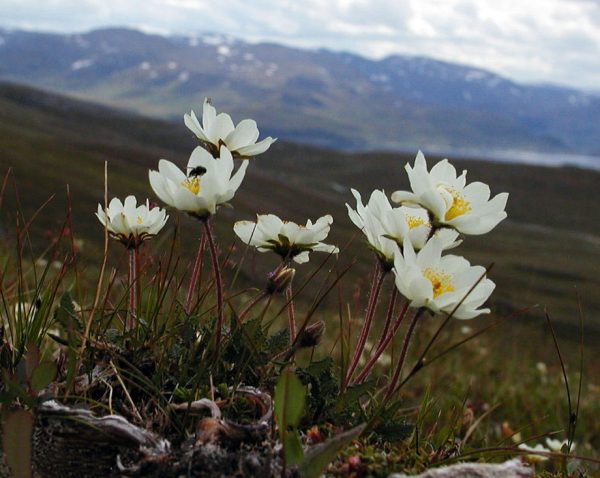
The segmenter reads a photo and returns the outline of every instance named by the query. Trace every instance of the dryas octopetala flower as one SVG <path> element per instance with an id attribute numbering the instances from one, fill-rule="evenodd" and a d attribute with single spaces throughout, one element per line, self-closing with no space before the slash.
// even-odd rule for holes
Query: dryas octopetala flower
<path id="1" fill-rule="evenodd" d="M 424 247 L 431 234 L 432 226 L 427 212 L 424 208 L 392 207 L 384 192 L 380 190 L 373 191 L 367 204 L 363 204 L 360 193 L 353 189 L 351 191 L 357 202 L 356 211 L 347 204 L 348 214 L 353 223 L 364 233 L 371 247 L 382 263 L 385 268 L 391 269 L 396 251 L 395 243 L 402 245 L 404 238 L 408 238 L 412 244 L 414 249 L 419 250 Z M 434 232 L 434 237 L 439 237 L 443 249 L 454 247 L 460 243 L 457 239 L 459 234 L 454 230 L 447 228 L 442 228 Z"/>
<path id="2" fill-rule="evenodd" d="M 549 457 L 544 455 L 544 453 L 550 453 L 550 450 L 546 449 L 542 444 L 538 444 L 534 447 L 531 447 L 525 444 L 519 444 L 518 448 L 525 451 L 535 452 L 531 454 L 526 454 L 522 457 L 529 463 L 534 464 L 540 462 L 545 461 L 549 459 Z"/>
<path id="3" fill-rule="evenodd" d="M 135 197 L 130 194 L 123 203 L 117 198 L 113 198 L 105 211 L 99 203 L 96 215 L 103 226 L 105 226 L 111 236 L 117 239 L 129 248 L 133 248 L 138 247 L 141 243 L 155 235 L 163 228 L 168 219 L 165 210 L 158 207 L 151 207 L 148 200 L 143 204 L 137 205 L 137 201 Z"/>
<path id="4" fill-rule="evenodd" d="M 234 230 L 238 237 L 245 243 L 255 247 L 261 252 L 273 251 L 287 261 L 292 259 L 298 263 L 309 262 L 309 252 L 313 251 L 330 253 L 330 254 L 339 252 L 338 247 L 320 242 L 327 237 L 333 220 L 331 215 L 323 216 L 314 223 L 309 219 L 305 225 L 299 225 L 290 221 L 284 221 L 272 214 L 257 215 L 257 221 L 239 221 L 235 223 Z"/>
<path id="5" fill-rule="evenodd" d="M 230 116 L 225 113 L 216 114 L 216 110 L 210 103 L 206 97 L 203 106 L 202 125 L 193 111 L 184 115 L 184 123 L 198 138 L 210 153 L 216 156 L 219 152 L 220 145 L 225 145 L 235 157 L 244 158 L 249 158 L 265 152 L 276 139 L 268 137 L 257 143 L 259 132 L 256 122 L 250 119 L 244 119 L 235 126 Z"/>
<path id="6" fill-rule="evenodd" d="M 484 277 L 485 268 L 478 266 L 471 266 L 469 262 L 462 257 L 454 255 L 441 256 L 442 246 L 439 238 L 433 238 L 416 254 L 409 239 L 405 239 L 401 254 L 399 249 L 395 255 L 394 266 L 395 282 L 398 289 L 410 302 L 410 307 L 425 307 L 434 312 L 450 313 L 457 307 L 453 316 L 459 319 L 471 319 L 483 313 L 489 313 L 490 309 L 478 309 L 488 299 L 496 285 L 491 280 Z"/>
<path id="7" fill-rule="evenodd" d="M 159 160 L 158 171 L 149 171 L 149 178 L 151 187 L 159 198 L 168 205 L 197 217 L 203 219 L 215 214 L 218 206 L 225 203 L 233 198 L 243 179 L 249 162 L 244 160 L 233 176 L 234 164 L 231 153 L 225 146 L 220 146 L 220 157 L 214 158 L 204 149 L 200 147 L 195 148 L 191 155 L 187 165 L 187 175 L 171 162 L 163 159 Z"/>
<path id="8" fill-rule="evenodd" d="M 567 447 L 569 443 L 568 440 L 560 440 L 547 437 L 545 441 L 548 448 L 553 452 L 562 453 L 563 449 Z M 576 445 L 575 442 L 572 442 L 569 448 L 571 452 L 575 450 Z"/>
<path id="9" fill-rule="evenodd" d="M 428 171 L 424 154 L 419 150 L 413 168 L 408 163 L 405 168 L 409 176 L 412 192 L 402 191 L 397 191 L 392 194 L 392 200 L 397 203 L 409 205 L 419 205 L 430 211 L 435 224 L 451 227 L 462 233 L 474 235 L 485 234 L 491 230 L 507 216 L 505 209 L 509 193 L 500 193 L 490 200 L 490 188 L 482 182 L 474 182 L 466 185 L 466 170 L 458 177 L 455 168 L 445 159 L 439 162 Z"/>

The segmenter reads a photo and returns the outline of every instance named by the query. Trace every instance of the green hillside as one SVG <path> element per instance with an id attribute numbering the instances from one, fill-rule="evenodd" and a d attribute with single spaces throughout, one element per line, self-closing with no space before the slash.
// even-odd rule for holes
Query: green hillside
<path id="1" fill-rule="evenodd" d="M 1 84 L 0 89 L 0 173 L 13 169 L 23 210 L 29 215 L 53 193 L 56 197 L 36 220 L 32 239 L 43 246 L 46 230 L 60 225 L 65 213 L 67 183 L 70 188 L 76 235 L 85 240 L 84 255 L 91 258 L 99 254 L 102 239 L 101 228 L 93 214 L 103 194 L 103 162 L 109 163 L 109 195 L 122 196 L 132 193 L 140 197 L 153 196 L 147 181 L 147 169 L 156 166 L 159 158 L 167 158 L 183 166 L 195 143 L 185 126 L 123 114 L 101 107 L 15 85 Z M 581 298 L 589 329 L 600 332 L 600 214 L 594 206 L 600 202 L 600 173 L 572 168 L 551 168 L 473 161 L 461 161 L 451 158 L 459 168 L 468 168 L 470 179 L 488 182 L 494 192 L 509 191 L 509 219 L 485 238 L 469 237 L 461 250 L 472 262 L 484 264 L 495 262 L 492 278 L 499 284 L 492 303 L 498 312 L 540 304 L 530 313 L 540 317 L 545 306 L 566 332 L 576 326 L 577 292 Z M 356 187 L 366 196 L 373 188 L 383 188 L 388 192 L 405 187 L 401 168 L 414 157 L 398 154 L 347 154 L 279 142 L 251 164 L 244 183 L 234 201 L 234 209 L 220 211 L 217 229 L 225 247 L 232 238 L 231 227 L 235 220 L 251 218 L 256 212 L 272 212 L 299 221 L 329 213 L 335 217 L 330 241 L 345 244 L 356 231 L 346 216 L 345 202 L 353 199 L 347 188 Z M 352 274 L 357 281 L 372 267 L 366 249 L 358 236 L 347 252 L 340 257 L 341 264 L 359 258 Z M 1 210 L 2 220 L 0 234 L 5 235 L 14 222 L 14 195 L 9 184 Z M 264 271 L 251 260 L 244 276 L 260 279 Z M 182 222 L 191 223 L 190 219 L 181 216 Z"/>

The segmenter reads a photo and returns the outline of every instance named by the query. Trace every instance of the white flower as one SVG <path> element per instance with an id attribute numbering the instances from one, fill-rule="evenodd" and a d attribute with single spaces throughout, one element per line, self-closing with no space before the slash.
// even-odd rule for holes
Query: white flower
<path id="1" fill-rule="evenodd" d="M 244 160 L 233 176 L 234 165 L 231 153 L 225 146 L 221 146 L 219 158 L 214 158 L 202 147 L 195 148 L 191 155 L 187 165 L 187 175 L 171 162 L 163 159 L 159 161 L 158 171 L 149 171 L 149 178 L 151 187 L 159 198 L 168 205 L 175 208 L 201 218 L 205 218 L 216 213 L 217 207 L 233 198 L 243 179 L 249 162 Z"/>
<path id="2" fill-rule="evenodd" d="M 155 235 L 163 228 L 167 221 L 168 217 L 164 209 L 157 207 L 151 208 L 148 200 L 143 204 L 137 206 L 137 201 L 135 197 L 130 194 L 123 203 L 117 198 L 113 198 L 110 202 L 105 212 L 99 203 L 96 215 L 103 226 L 107 228 L 110 235 L 119 240 L 128 247 L 137 247 L 145 240 Z"/>
<path id="3" fill-rule="evenodd" d="M 507 216 L 505 209 L 509 193 L 500 193 L 490 200 L 490 189 L 485 183 L 475 182 L 466 185 L 466 170 L 459 177 L 454 167 L 445 159 L 439 162 L 428 172 L 424 154 L 419 151 L 413 168 L 408 163 L 405 168 L 408 174 L 413 192 L 397 191 L 392 194 L 392 200 L 396 203 L 421 205 L 431 212 L 435 222 L 439 225 L 445 225 L 455 229 L 462 233 L 475 235 L 484 234 L 491 230 Z"/>
<path id="4" fill-rule="evenodd" d="M 534 447 L 531 447 L 525 444 L 519 444 L 518 448 L 522 450 L 534 452 L 549 453 L 550 451 L 540 444 L 538 444 Z M 535 463 L 548 460 L 550 457 L 540 454 L 528 454 L 524 455 L 524 459 L 530 463 Z"/>
<path id="5" fill-rule="evenodd" d="M 348 214 L 353 223 L 365 234 L 370 245 L 385 266 L 391 268 L 396 250 L 395 243 L 402 245 L 404 238 L 408 238 L 416 250 L 423 248 L 430 235 L 432 227 L 427 211 L 422 208 L 410 208 L 404 206 L 393 208 L 383 191 L 379 190 L 373 191 L 366 206 L 363 204 L 361 196 L 355 189 L 351 190 L 357 202 L 356 211 L 347 204 Z M 448 228 L 442 228 L 435 232 L 434 236 L 438 236 L 444 250 L 453 247 L 461 243 L 457 241 L 458 232 Z"/>
<path id="6" fill-rule="evenodd" d="M 545 441 L 548 448 L 552 451 L 561 453 L 563 448 L 563 447 L 568 445 L 568 440 L 562 440 L 553 439 L 548 437 Z M 574 451 L 576 445 L 574 441 L 573 443 L 571 443 L 570 451 Z"/>
<path id="7" fill-rule="evenodd" d="M 482 313 L 489 313 L 490 309 L 478 309 L 488 299 L 495 287 L 494 283 L 486 278 L 481 279 L 485 272 L 485 268 L 478 266 L 471 266 L 469 262 L 462 257 L 453 255 L 441 256 L 442 248 L 439 238 L 433 238 L 416 254 L 410 241 L 405 238 L 402 255 L 399 250 L 395 256 L 394 265 L 395 282 L 398 289 L 410 302 L 410 307 L 425 307 L 434 312 L 442 312 L 449 313 L 465 298 L 455 312 L 454 317 L 461 319 L 471 319 Z M 468 292 L 474 286 L 473 291 Z"/>
<path id="8" fill-rule="evenodd" d="M 313 224 L 311 220 L 307 221 L 306 225 L 299 225 L 290 221 L 284 221 L 272 214 L 257 215 L 257 221 L 238 221 L 234 226 L 234 231 L 243 242 L 255 247 L 261 252 L 272 250 L 278 254 L 285 260 L 292 259 L 298 263 L 309 262 L 309 251 L 325 252 L 330 254 L 339 252 L 339 248 L 320 242 L 327 237 L 333 220 L 331 215 L 322 216 Z"/>
<path id="9" fill-rule="evenodd" d="M 248 158 L 265 152 L 276 139 L 268 137 L 257 143 L 259 132 L 256 122 L 250 119 L 245 119 L 238 123 L 235 127 L 231 118 L 228 114 L 224 113 L 217 114 L 215 109 L 206 97 L 203 104 L 202 125 L 193 111 L 184 115 L 184 123 L 200 140 L 215 157 L 223 143 L 235 157 Z"/>

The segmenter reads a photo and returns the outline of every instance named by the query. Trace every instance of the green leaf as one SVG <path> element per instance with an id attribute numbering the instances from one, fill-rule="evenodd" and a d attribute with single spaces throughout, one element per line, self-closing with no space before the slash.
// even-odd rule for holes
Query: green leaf
<path id="1" fill-rule="evenodd" d="M 266 347 L 270 355 L 274 356 L 281 352 L 287 348 L 289 344 L 289 331 L 286 327 L 276 332 L 268 338 L 268 341 Z"/>
<path id="2" fill-rule="evenodd" d="M 316 478 L 320 477 L 323 471 L 336 457 L 336 456 L 364 431 L 366 424 L 362 424 L 332 438 L 325 442 L 312 447 L 307 450 L 302 461 L 299 466 L 299 475 L 303 478 Z"/>
<path id="3" fill-rule="evenodd" d="M 348 387 L 344 394 L 339 397 L 337 402 L 336 407 L 339 410 L 346 408 L 346 407 L 356 405 L 359 399 L 364 395 L 368 394 L 375 388 L 376 384 L 376 379 L 372 378 L 361 383 L 353 386 Z"/>
<path id="4" fill-rule="evenodd" d="M 333 357 L 327 357 L 319 361 L 315 361 L 310 364 L 308 368 L 305 369 L 305 372 L 312 377 L 319 378 L 323 375 L 330 375 L 334 365 Z"/>
<path id="5" fill-rule="evenodd" d="M 61 297 L 59 306 L 55 313 L 55 318 L 66 331 L 70 330 L 73 328 L 80 332 L 83 330 L 82 325 L 79 320 L 78 314 L 76 313 L 71 295 L 67 290 Z"/>
<path id="6" fill-rule="evenodd" d="M 288 427 L 297 428 L 304 411 L 306 392 L 305 388 L 295 374 L 287 368 L 281 375 L 275 388 L 274 407 L 275 419 L 282 435 Z"/>
<path id="7" fill-rule="evenodd" d="M 375 428 L 373 431 L 378 435 L 388 442 L 397 442 L 402 441 L 408 438 L 412 433 L 414 428 L 412 425 L 402 422 L 395 422 L 385 422 Z"/>
<path id="8" fill-rule="evenodd" d="M 40 358 L 40 354 L 39 349 L 35 344 L 31 343 L 32 344 L 28 344 L 24 362 L 25 368 L 25 375 L 27 382 L 31 379 L 34 369 L 38 366 Z"/>
<path id="9" fill-rule="evenodd" d="M 287 465 L 295 465 L 301 462 L 304 455 L 303 448 L 297 431 L 287 431 L 284 436 L 283 445 L 285 461 Z"/>
<path id="10" fill-rule="evenodd" d="M 46 361 L 39 364 L 33 371 L 31 379 L 31 387 L 34 391 L 38 392 L 42 390 L 47 386 L 55 379 L 57 372 L 57 368 L 55 362 Z"/>
<path id="11" fill-rule="evenodd" d="M 7 463 L 10 468 L 14 478 L 30 478 L 32 475 L 32 462 L 31 458 L 32 450 L 32 445 L 33 417 L 31 412 L 23 410 L 16 410 L 8 414 L 3 424 L 3 449 Z"/>

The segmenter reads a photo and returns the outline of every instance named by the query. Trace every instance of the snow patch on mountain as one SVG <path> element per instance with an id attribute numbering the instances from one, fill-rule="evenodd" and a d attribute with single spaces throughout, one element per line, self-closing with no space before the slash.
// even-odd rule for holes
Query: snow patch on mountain
<path id="1" fill-rule="evenodd" d="M 488 77 L 489 75 L 485 72 L 478 70 L 469 70 L 465 75 L 464 80 L 468 82 L 479 81 L 484 79 Z"/>
<path id="2" fill-rule="evenodd" d="M 95 62 L 91 59 L 87 58 L 85 59 L 81 59 L 77 60 L 71 64 L 71 71 L 75 71 L 87 68 L 93 65 L 94 63 Z"/>
<path id="3" fill-rule="evenodd" d="M 232 52 L 230 47 L 227 45 L 223 44 L 219 44 L 216 49 L 217 49 L 217 51 L 218 55 L 226 57 L 231 56 Z"/>
<path id="4" fill-rule="evenodd" d="M 388 75 L 384 74 L 372 74 L 368 77 L 372 82 L 381 83 L 388 83 L 390 80 Z"/>

